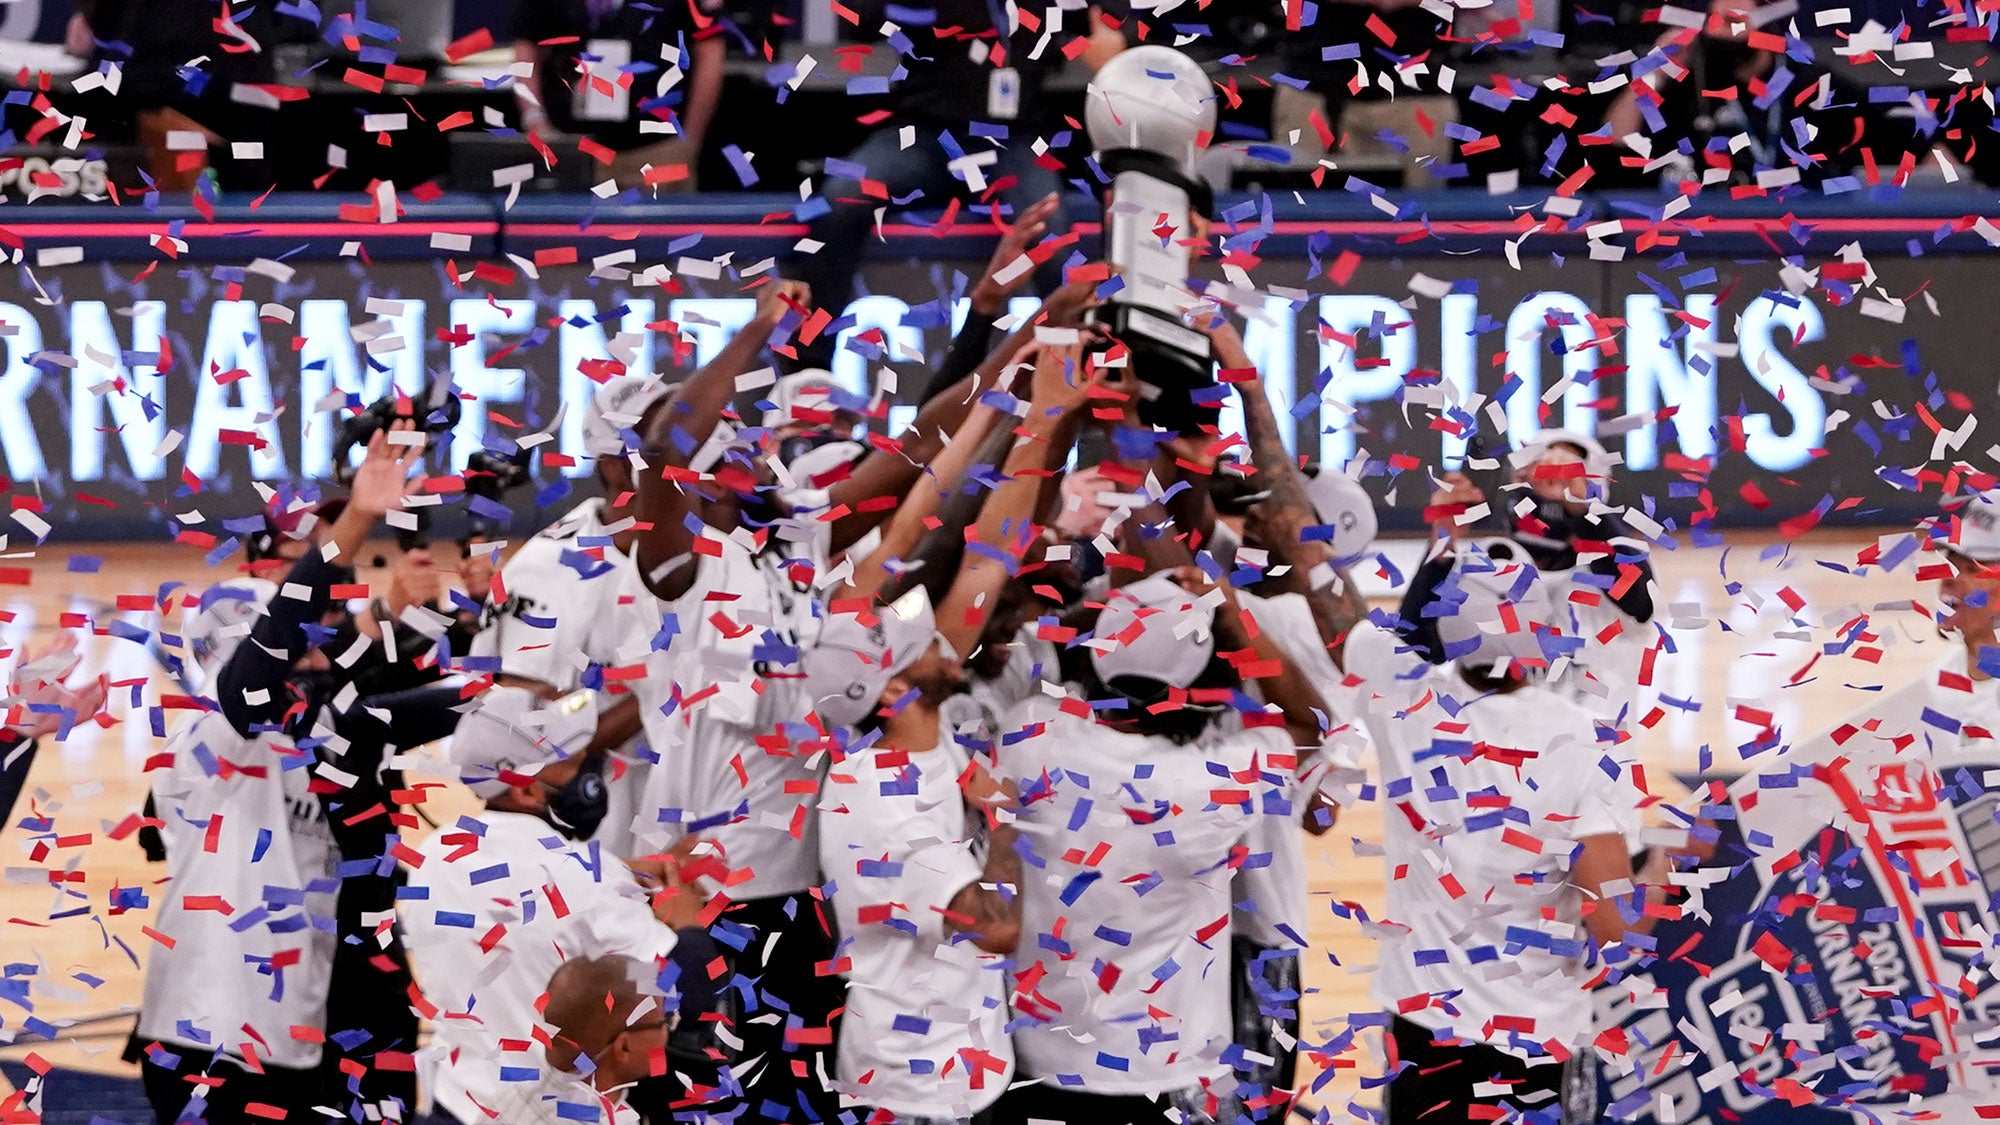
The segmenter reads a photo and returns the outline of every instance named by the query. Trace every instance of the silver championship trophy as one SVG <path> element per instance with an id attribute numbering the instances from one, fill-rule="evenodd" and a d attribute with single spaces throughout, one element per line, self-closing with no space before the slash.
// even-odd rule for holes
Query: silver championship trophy
<path id="1" fill-rule="evenodd" d="M 1200 66 L 1182 52 L 1164 46 L 1144 45 L 1120 53 L 1099 70 L 1088 88 L 1086 122 L 1099 167 L 1110 182 L 1103 195 L 1105 257 L 1124 283 L 1097 312 L 1096 319 L 1130 350 L 1133 368 L 1143 387 L 1140 414 L 1147 423 L 1187 432 L 1214 418 L 1213 409 L 1199 408 L 1191 395 L 1213 384 L 1210 339 L 1185 325 L 1184 313 L 1197 300 L 1188 287 L 1192 214 L 1207 216 L 1212 209 L 1212 192 L 1194 174 L 1195 161 L 1217 126 L 1213 87 Z"/>

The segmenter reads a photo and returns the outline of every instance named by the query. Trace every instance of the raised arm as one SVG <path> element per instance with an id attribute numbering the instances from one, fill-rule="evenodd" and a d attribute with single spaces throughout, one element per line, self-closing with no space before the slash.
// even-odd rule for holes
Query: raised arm
<path id="1" fill-rule="evenodd" d="M 352 481 L 348 503 L 334 525 L 326 548 L 308 550 L 288 573 L 268 611 L 254 622 L 247 644 L 240 644 L 218 673 L 213 693 L 226 720 L 245 737 L 283 722 L 292 702 L 285 687 L 294 667 L 314 645 L 309 627 L 318 625 L 333 605 L 333 586 L 354 581 L 351 562 L 384 515 L 417 485 L 408 476 L 424 447 L 421 433 L 412 445 L 390 440 L 393 435 L 414 434 L 412 422 L 400 421 L 371 438 L 365 458 Z"/>
<path id="2" fill-rule="evenodd" d="M 925 404 L 912 424 L 897 437 L 896 449 L 871 449 L 849 477 L 828 490 L 832 506 L 846 505 L 850 513 L 834 521 L 831 534 L 834 550 L 843 549 L 889 518 L 881 509 L 860 511 L 863 502 L 878 496 L 906 494 L 923 467 L 940 453 L 947 434 L 961 428 L 982 392 L 1008 383 L 1003 374 L 1019 351 L 1035 341 L 1037 327 L 1076 327 L 1085 311 L 1095 301 L 1092 287 L 1084 282 L 1057 289 L 1031 320 L 1016 331 L 974 371 Z"/>
<path id="3" fill-rule="evenodd" d="M 961 531 L 977 514 L 977 497 L 964 499 L 968 471 L 984 454 L 987 464 L 997 463 L 1007 447 L 998 443 L 1009 438 L 1009 427 L 999 426 L 1000 412 L 983 405 L 975 409 L 959 432 L 953 435 L 936 461 L 922 471 L 884 530 L 880 543 L 849 579 L 841 597 L 872 597 L 893 580 L 887 565 L 910 557 L 922 542 L 930 542 Z M 945 564 L 956 570 L 955 561 Z"/>
<path id="4" fill-rule="evenodd" d="M 1657 919 L 1645 913 L 1642 906 L 1667 902 L 1665 886 L 1634 886 L 1631 855 L 1624 837 L 1613 832 L 1583 838 L 1578 844 L 1570 881 L 1587 894 L 1583 907 L 1585 925 L 1593 940 L 1601 946 L 1624 941 L 1628 931 L 1642 935 L 1651 931 Z M 1628 922 L 1620 905 L 1632 908 L 1638 917 Z"/>
<path id="5" fill-rule="evenodd" d="M 974 761 L 960 781 L 969 804 L 985 810 L 989 825 L 988 850 L 979 880 L 960 889 L 949 904 L 945 918 L 948 928 L 972 935 L 973 943 L 986 952 L 1008 954 L 1017 948 L 1021 931 L 1020 887 L 1023 868 L 1017 831 L 1000 811 L 1016 798 L 1006 784 L 995 780 L 982 763 Z"/>
<path id="6" fill-rule="evenodd" d="M 1053 193 L 1022 211 L 1004 233 L 978 282 L 972 287 L 967 319 L 952 341 L 944 359 L 921 398 L 926 404 L 971 373 L 988 357 L 993 327 L 1006 310 L 1007 301 L 1034 272 L 1031 264 L 1020 259 L 1047 232 L 1047 222 L 1060 206 L 1059 194 Z"/>
<path id="7" fill-rule="evenodd" d="M 902 574 L 887 578 L 878 589 L 884 602 L 893 602 L 911 587 L 922 585 L 934 606 L 944 602 L 961 566 L 965 551 L 965 531 L 975 524 L 989 495 L 989 487 L 974 484 L 962 471 L 954 489 L 939 499 L 924 531 L 904 556 L 911 565 Z M 991 425 L 967 466 L 991 466 L 996 473 L 1003 465 L 1016 440 L 1012 415 L 1006 415 L 1004 424 Z"/>
<path id="8" fill-rule="evenodd" d="M 1251 511 L 1259 540 L 1276 561 L 1291 567 L 1286 574 L 1271 580 L 1280 588 L 1304 593 L 1322 639 L 1336 665 L 1345 670 L 1344 653 L 1347 634 L 1367 615 L 1367 606 L 1349 572 L 1332 567 L 1332 551 L 1326 543 L 1306 540 L 1307 531 L 1318 519 L 1305 488 L 1303 475 L 1281 438 L 1282 432 L 1261 377 L 1236 383 L 1244 408 L 1246 432 L 1258 478 L 1269 494 Z M 1219 362 L 1225 369 L 1255 370 L 1234 329 L 1212 332 Z"/>
<path id="9" fill-rule="evenodd" d="M 641 526 L 634 548 L 641 570 L 656 595 L 669 601 L 685 592 L 695 575 L 693 566 L 682 566 L 655 582 L 652 576 L 669 563 L 688 557 L 699 530 L 697 474 L 689 469 L 692 459 L 712 437 L 737 388 L 737 380 L 752 367 L 787 314 L 804 305 L 811 291 L 797 281 L 773 280 L 760 291 L 753 319 L 664 403 L 645 426 L 643 456 L 648 468 L 636 474 L 637 516 Z"/>
<path id="10" fill-rule="evenodd" d="M 956 652 L 971 653 L 1005 582 L 1017 570 L 1032 538 L 1026 533 L 1045 478 L 1065 458 L 1077 432 L 1077 416 L 1096 384 L 1085 369 L 1080 345 L 1039 345 L 1019 358 L 1035 364 L 1029 410 L 1014 431 L 1022 437 L 1009 453 L 1002 467 L 1003 483 L 988 497 L 981 511 L 974 539 L 968 542 L 967 555 L 936 617 L 939 630 Z"/>

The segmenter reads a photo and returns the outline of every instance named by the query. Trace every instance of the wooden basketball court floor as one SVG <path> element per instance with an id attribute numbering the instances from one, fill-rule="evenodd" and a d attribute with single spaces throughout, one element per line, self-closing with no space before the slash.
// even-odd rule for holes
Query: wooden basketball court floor
<path id="1" fill-rule="evenodd" d="M 0 1057 L 110 1073 L 130 1071 L 118 1058 L 140 997 L 151 910 L 111 911 L 117 888 L 152 888 L 165 871 L 146 862 L 134 837 L 119 828 L 140 809 L 147 787 L 142 765 L 158 748 L 146 709 L 176 690 L 145 645 L 113 635 L 113 622 L 149 629 L 147 607 L 168 581 L 203 585 L 222 577 L 193 546 L 124 543 L 23 549 L 0 552 L 0 626 L 0 665 L 9 665 L 21 646 L 69 623 L 92 629 L 83 639 L 86 672 L 105 671 L 115 681 L 108 727 L 80 729 L 64 745 L 46 744 L 35 763 L 23 798 L 0 836 L 0 964 L 33 966 L 27 1011 L 12 993 L 0 992 Z M 1856 566 L 1857 553 L 1876 540 L 1864 533 L 1820 533 L 1786 544 L 1755 533 L 1738 533 L 1719 548 L 1660 551 L 1653 558 L 1664 596 L 1660 615 L 1678 651 L 1658 660 L 1657 687 L 1689 705 L 1636 735 L 1654 792 L 1673 798 L 1685 793 L 1673 774 L 1695 772 L 1706 744 L 1718 774 L 1741 770 L 1735 747 L 1755 736 L 1757 728 L 1736 718 L 1739 704 L 1769 712 L 1789 742 L 1817 733 L 1866 701 L 1865 687 L 1902 684 L 1925 673 L 1947 650 L 1925 615 L 1936 591 L 1914 578 L 1924 554 L 1892 573 Z M 1379 811 L 1367 805 L 1348 811 L 1335 831 L 1311 845 L 1312 922 L 1304 1010 L 1307 1043 L 1324 1043 L 1345 1030 L 1348 1013 L 1373 1011 L 1367 995 L 1374 945 L 1343 901 L 1380 916 L 1385 887 Z M 1373 1038 L 1363 1035 L 1336 1063 L 1336 1076 L 1307 1102 L 1332 1106 L 1336 1121 L 1351 1098 L 1370 1105 L 1356 1078 L 1383 1070 Z M 1838 629 L 1866 612 L 1880 641 L 1831 657 L 1820 651 Z M 463 790 L 434 798 L 433 817 L 446 822 L 472 803 Z M 31 814 L 53 819 L 53 833 L 29 834 L 20 823 Z M 1414 560 L 1417 543 L 1387 544 L 1400 567 Z M 28 1019 L 43 1021 L 52 1038 L 29 1031 Z M 1879 649 L 1876 663 L 1855 655 Z"/>

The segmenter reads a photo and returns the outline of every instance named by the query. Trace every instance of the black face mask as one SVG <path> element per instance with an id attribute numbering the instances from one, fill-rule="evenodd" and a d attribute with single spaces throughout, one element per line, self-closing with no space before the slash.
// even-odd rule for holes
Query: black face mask
<path id="1" fill-rule="evenodd" d="M 1524 528 L 1517 529 L 1515 537 L 1526 549 L 1539 570 L 1569 570 L 1578 563 L 1575 542 L 1587 529 L 1583 518 L 1573 515 L 1562 502 L 1538 497 L 1532 515 L 1545 527 L 1539 535 Z"/>
<path id="2" fill-rule="evenodd" d="M 763 488 L 755 492 L 738 494 L 738 515 L 743 526 L 754 530 L 772 526 L 787 517 L 790 513 L 779 501 L 775 489 Z"/>
<path id="3" fill-rule="evenodd" d="M 322 707 L 331 701 L 342 685 L 331 669 L 301 669 L 295 668 L 287 677 L 287 685 L 310 707 Z"/>
<path id="4" fill-rule="evenodd" d="M 567 783 L 550 791 L 547 800 L 547 820 L 569 840 L 583 840 L 593 835 L 608 814 L 608 791 L 603 776 L 604 760 L 601 756 L 584 759 L 578 771 Z"/>

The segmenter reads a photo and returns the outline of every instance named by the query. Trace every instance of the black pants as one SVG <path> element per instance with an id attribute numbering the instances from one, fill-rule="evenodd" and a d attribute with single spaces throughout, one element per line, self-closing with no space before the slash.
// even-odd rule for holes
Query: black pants
<path id="1" fill-rule="evenodd" d="M 308 1125 L 328 1120 L 312 1108 L 324 1102 L 320 1072 L 265 1065 L 262 1075 L 248 1070 L 236 1062 L 209 1052 L 160 1043 L 152 1052 L 140 1055 L 143 1088 L 159 1125 L 172 1125 L 181 1120 L 206 1122 L 210 1125 Z M 283 1109 L 282 1118 L 247 1113 L 251 1103 Z M 190 1105 L 198 1088 L 204 1091 L 205 1106 L 197 1110 Z M 219 1084 L 199 1088 L 192 1079 L 197 1076 L 220 1080 Z"/>
<path id="2" fill-rule="evenodd" d="M 1232 939 L 1232 1006 L 1235 1043 L 1247 1051 L 1275 1060 L 1267 1064 L 1245 1058 L 1234 1064 L 1240 1080 L 1257 1088 L 1257 1097 L 1265 1097 L 1273 1090 L 1290 1090 L 1296 1078 L 1296 1045 L 1300 1032 L 1300 961 L 1298 949 L 1265 946 L 1242 937 Z M 1283 1118 L 1284 1107 L 1274 1105 L 1252 1110 L 1252 1116 L 1266 1120 Z M 1278 1033 L 1281 1029 L 1294 1046 L 1285 1046 Z"/>
<path id="3" fill-rule="evenodd" d="M 823 905 L 805 893 L 739 902 L 729 908 L 710 930 L 731 969 L 720 1006 L 728 1026 L 718 1029 L 710 1065 L 685 1066 L 693 1086 L 670 1107 L 673 1120 L 724 1118 L 743 1108 L 736 1125 L 758 1125 L 762 1122 L 837 1121 L 841 1112 L 837 1095 L 831 1088 L 839 1012 L 845 1000 L 845 980 L 830 967 L 835 945 Z M 632 1103 L 653 1123 L 669 1120 L 642 1096 Z M 655 1088 L 639 1092 L 656 1098 L 661 1091 Z M 729 1046 L 726 1039 L 741 1040 L 740 1050 Z M 674 1069 L 683 1069 L 684 1059 L 674 1058 Z"/>
<path id="4" fill-rule="evenodd" d="M 1563 1125 L 1585 1119 L 1571 1115 L 1566 1102 L 1577 1094 L 1570 1081 L 1572 1066 L 1549 1061 L 1532 1066 L 1517 1057 L 1486 1044 L 1464 1041 L 1448 1046 L 1434 1043 L 1432 1031 L 1398 1016 L 1391 1025 L 1391 1068 L 1406 1063 L 1386 1087 L 1386 1125 L 1433 1125 L 1438 1122 L 1472 1120 L 1470 1109 L 1510 1106 L 1540 1125 Z M 1475 1088 L 1484 1083 L 1503 1083 L 1509 1088 L 1506 1094 L 1475 1094 Z"/>

